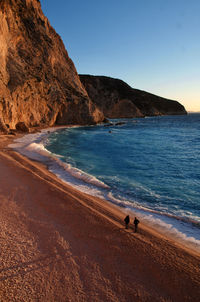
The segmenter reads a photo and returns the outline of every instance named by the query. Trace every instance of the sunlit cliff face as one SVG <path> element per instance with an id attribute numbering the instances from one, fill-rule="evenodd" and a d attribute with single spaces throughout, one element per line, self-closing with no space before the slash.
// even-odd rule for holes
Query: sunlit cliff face
<path id="1" fill-rule="evenodd" d="M 0 3 L 0 110 L 0 116 L 2 123 L 6 124 L 13 129 L 18 121 L 23 121 L 29 126 L 50 126 L 56 124 L 88 124 L 95 123 L 103 120 L 104 116 L 89 99 L 87 93 L 81 83 L 74 65 L 69 56 L 59 35 L 55 32 L 42 12 L 40 2 L 36 0 L 2 0 Z"/>

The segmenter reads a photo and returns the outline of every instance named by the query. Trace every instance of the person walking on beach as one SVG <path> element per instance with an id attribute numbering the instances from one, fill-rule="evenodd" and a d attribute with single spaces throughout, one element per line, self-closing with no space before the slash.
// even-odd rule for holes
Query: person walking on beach
<path id="1" fill-rule="evenodd" d="M 138 226 L 138 225 L 140 221 L 135 217 L 134 221 L 135 229 L 135 234 L 137 232 Z"/>
<path id="2" fill-rule="evenodd" d="M 125 228 L 128 229 L 128 227 L 130 220 L 129 215 L 127 215 L 124 220 L 125 222 Z"/>

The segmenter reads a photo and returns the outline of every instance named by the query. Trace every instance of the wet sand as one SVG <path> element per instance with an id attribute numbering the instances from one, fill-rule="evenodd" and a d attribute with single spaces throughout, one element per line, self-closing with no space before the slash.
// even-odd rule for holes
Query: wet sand
<path id="1" fill-rule="evenodd" d="M 143 301 L 178 301 L 183 302 L 188 301 L 199 302 L 200 292 L 200 255 L 182 247 L 177 243 L 151 230 L 141 222 L 138 233 L 134 233 L 132 227 L 125 231 L 123 220 L 124 213 L 107 202 L 80 192 L 62 182 L 49 172 L 41 164 L 31 161 L 6 147 L 9 141 L 7 136 L 0 136 L 0 252 L 1 256 L 0 275 L 0 301 L 43 301 L 47 302 L 56 301 L 76 302 L 89 301 L 93 302 L 98 301 L 128 302 Z"/>

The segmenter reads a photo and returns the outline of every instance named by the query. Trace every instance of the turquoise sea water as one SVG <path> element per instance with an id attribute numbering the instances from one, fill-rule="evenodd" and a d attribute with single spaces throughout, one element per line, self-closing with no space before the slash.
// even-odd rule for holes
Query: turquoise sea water
<path id="1" fill-rule="evenodd" d="M 107 127 L 103 125 L 83 127 L 66 128 L 51 132 L 50 134 L 44 133 L 31 139 L 30 135 L 25 139 L 26 143 L 19 147 L 29 156 L 34 154 L 40 161 L 45 161 L 51 171 L 65 181 L 70 183 L 79 189 L 90 194 L 105 198 L 121 207 L 125 212 L 136 213 L 141 220 L 165 233 L 166 232 L 196 249 L 200 249 L 200 114 L 189 114 L 185 116 L 173 116 L 153 117 L 141 119 L 123 119 L 124 125 L 114 125 L 120 120 L 112 120 L 113 126 Z"/>

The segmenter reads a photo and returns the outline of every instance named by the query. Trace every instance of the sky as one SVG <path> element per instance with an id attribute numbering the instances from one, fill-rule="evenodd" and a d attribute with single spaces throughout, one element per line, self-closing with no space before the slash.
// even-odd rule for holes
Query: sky
<path id="1" fill-rule="evenodd" d="M 120 79 L 128 83 L 131 87 L 147 91 L 160 96 L 179 101 L 189 111 L 200 111 L 200 0 L 77 0 L 41 0 L 43 12 L 62 39 L 68 52 L 76 67 L 79 74 L 104 75 Z"/>

